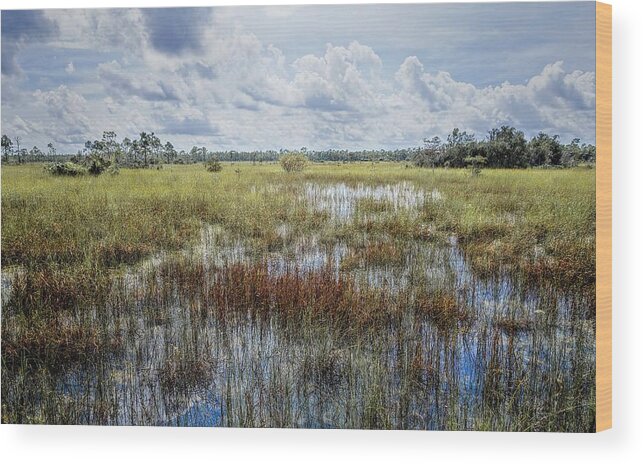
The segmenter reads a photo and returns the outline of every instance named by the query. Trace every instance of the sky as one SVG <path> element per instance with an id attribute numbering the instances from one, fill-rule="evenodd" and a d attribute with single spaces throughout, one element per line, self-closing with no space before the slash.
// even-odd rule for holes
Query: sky
<path id="1" fill-rule="evenodd" d="M 143 131 L 156 133 L 163 141 L 170 140 L 179 150 L 201 145 L 213 150 L 243 150 L 292 148 L 325 149 L 389 149 L 419 146 L 424 138 L 447 135 L 455 126 L 483 138 L 489 129 L 507 124 L 517 127 L 530 137 L 541 131 L 559 135 L 564 142 L 577 137 L 590 144 L 595 142 L 595 5 L 592 1 L 563 3 L 314 5 L 249 7 L 43 10 L 1 11 L 2 71 L 2 134 L 21 137 L 26 148 L 53 142 L 59 152 L 75 152 L 88 140 L 100 139 L 103 131 L 115 131 L 119 138 L 133 138 Z"/>

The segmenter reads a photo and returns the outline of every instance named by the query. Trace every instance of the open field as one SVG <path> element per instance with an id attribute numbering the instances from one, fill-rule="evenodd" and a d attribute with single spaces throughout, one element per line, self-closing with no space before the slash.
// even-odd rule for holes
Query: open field
<path id="1" fill-rule="evenodd" d="M 235 163 L 213 175 L 199 165 L 123 170 L 116 176 L 62 178 L 49 175 L 38 164 L 2 168 L 2 422 L 173 425 L 583 431 L 594 430 L 595 180 L 593 169 L 484 170 L 479 177 L 458 169 L 419 169 L 400 163 L 312 164 L 304 173 L 286 173 L 276 164 Z"/>

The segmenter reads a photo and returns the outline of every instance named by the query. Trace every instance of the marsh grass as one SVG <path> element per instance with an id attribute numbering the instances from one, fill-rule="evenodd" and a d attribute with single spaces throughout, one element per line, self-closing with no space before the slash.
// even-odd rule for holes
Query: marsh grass
<path id="1" fill-rule="evenodd" d="M 53 423 L 502 430 L 589 431 L 594 429 L 594 368 L 595 190 L 593 170 L 487 170 L 474 178 L 459 170 L 422 170 L 391 163 L 372 164 L 310 165 L 303 173 L 284 173 L 278 165 L 236 165 L 213 175 L 196 166 L 169 166 L 162 170 L 121 170 L 119 176 L 52 178 L 35 165 L 4 167 L 2 198 L 2 422 Z"/>

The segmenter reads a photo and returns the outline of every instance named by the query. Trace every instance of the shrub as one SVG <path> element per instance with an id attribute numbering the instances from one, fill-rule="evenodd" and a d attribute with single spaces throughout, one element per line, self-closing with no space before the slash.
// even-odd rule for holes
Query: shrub
<path id="1" fill-rule="evenodd" d="M 56 163 L 51 163 L 45 166 L 46 171 L 53 175 L 62 176 L 78 176 L 87 174 L 87 170 L 84 166 L 71 162 L 54 162 Z"/>
<path id="2" fill-rule="evenodd" d="M 105 171 L 105 170 L 111 166 L 111 162 L 97 155 L 91 155 L 85 159 L 85 164 L 87 167 L 87 171 L 92 175 L 99 175 Z"/>
<path id="3" fill-rule="evenodd" d="M 205 169 L 209 172 L 218 172 L 222 171 L 223 167 L 219 161 L 214 159 L 213 159 L 204 163 Z"/>
<path id="4" fill-rule="evenodd" d="M 282 156 L 279 160 L 282 167 L 286 172 L 299 172 L 303 171 L 308 163 L 308 158 L 304 155 L 300 153 L 292 153 Z"/>
<path id="5" fill-rule="evenodd" d="M 486 164 L 487 160 L 485 157 L 479 156 L 475 156 L 471 157 L 468 157 L 464 160 L 466 164 L 471 170 L 472 176 L 476 176 L 480 174 L 482 170 L 482 167 Z"/>

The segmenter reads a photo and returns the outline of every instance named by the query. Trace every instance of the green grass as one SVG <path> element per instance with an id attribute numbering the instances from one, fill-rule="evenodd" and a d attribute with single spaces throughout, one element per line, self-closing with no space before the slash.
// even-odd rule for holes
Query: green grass
<path id="1" fill-rule="evenodd" d="M 314 215 L 290 195 L 297 185 L 306 182 L 335 182 L 381 184 L 409 181 L 428 191 L 438 190 L 444 201 L 427 204 L 419 218 L 405 221 L 399 214 L 393 223 L 384 224 L 391 235 L 420 234 L 423 224 L 431 223 L 437 231 L 457 235 L 474 259 L 494 267 L 500 263 L 508 263 L 530 272 L 541 270 L 589 285 L 594 277 L 595 182 L 593 170 L 487 170 L 475 179 L 462 170 L 438 170 L 408 169 L 393 163 L 325 165 L 312 165 L 304 174 L 287 174 L 277 165 L 238 164 L 239 176 L 228 164 L 220 174 L 207 173 L 200 165 L 166 167 L 161 170 L 122 170 L 119 176 L 60 178 L 49 175 L 39 165 L 5 166 L 2 173 L 2 264 L 32 267 L 65 263 L 106 267 L 135 262 L 157 251 L 176 249 L 198 238 L 202 223 L 220 224 L 232 232 L 270 241 L 273 226 L 283 221 L 301 229 L 319 227 L 324 218 Z M 287 189 L 266 195 L 259 187 L 286 183 Z M 364 203 L 364 209 L 384 206 Z"/>
<path id="2" fill-rule="evenodd" d="M 278 164 L 224 163 L 221 173 L 209 173 L 200 165 L 122 171 L 116 176 L 53 177 L 38 164 L 2 167 L 2 275 L 11 279 L 10 292 L 3 291 L 2 350 L 2 422 L 193 424 L 183 413 L 216 397 L 220 401 L 213 425 L 589 431 L 593 426 L 593 328 L 595 261 L 595 179 L 593 169 L 545 170 L 486 170 L 474 178 L 466 170 L 410 168 L 398 163 L 310 164 L 303 173 L 285 173 Z M 426 197 L 423 204 L 397 207 L 392 198 L 378 198 L 374 189 L 387 186 Z M 324 201 L 341 202 L 340 183 L 362 193 L 345 217 L 322 205 Z M 328 199 L 317 189 L 313 203 L 306 196 L 311 187 L 331 189 Z M 305 268 L 320 255 L 327 261 L 322 267 Z M 61 393 L 66 387 L 82 392 L 76 396 Z M 279 272 L 272 267 L 275 259 L 285 267 Z"/>

